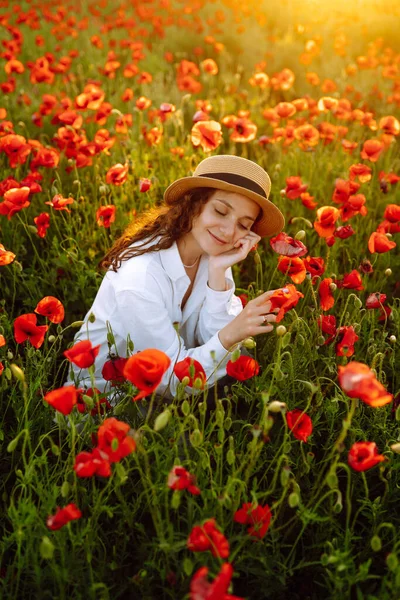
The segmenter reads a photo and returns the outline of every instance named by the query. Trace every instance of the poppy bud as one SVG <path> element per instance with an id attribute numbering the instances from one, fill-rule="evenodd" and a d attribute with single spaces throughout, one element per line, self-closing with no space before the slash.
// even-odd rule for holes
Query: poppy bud
<path id="1" fill-rule="evenodd" d="M 99 192 L 102 196 L 103 195 L 107 194 L 108 190 L 108 186 L 104 185 L 100 185 L 102 186 L 99 186 Z"/>
<path id="2" fill-rule="evenodd" d="M 292 492 L 289 496 L 288 501 L 289 506 L 292 508 L 294 508 L 298 506 L 300 500 L 298 495 L 296 492 Z"/>
<path id="3" fill-rule="evenodd" d="M 250 337 L 243 340 L 242 345 L 247 349 L 253 349 L 256 347 L 256 343 L 254 339 L 251 337 Z"/>
<path id="4" fill-rule="evenodd" d="M 52 559 L 54 553 L 55 547 L 48 537 L 47 536 L 43 536 L 40 545 L 39 550 L 40 554 L 43 559 Z"/>
<path id="5" fill-rule="evenodd" d="M 14 357 L 13 353 L 9 350 L 7 352 L 7 356 L 8 360 L 12 360 Z"/>
<path id="6" fill-rule="evenodd" d="M 381 550 L 382 546 L 381 538 L 377 535 L 374 535 L 371 539 L 371 540 L 370 544 L 373 551 L 377 552 Z"/>
<path id="7" fill-rule="evenodd" d="M 295 239 L 300 240 L 300 241 L 304 239 L 306 235 L 306 232 L 304 230 L 300 230 L 294 235 Z"/>
<path id="8" fill-rule="evenodd" d="M 196 447 L 201 445 L 203 438 L 203 436 L 200 430 L 199 429 L 195 429 L 190 435 L 190 439 L 192 446 Z"/>
<path id="9" fill-rule="evenodd" d="M 400 443 L 395 443 L 390 446 L 393 452 L 398 453 L 396 454 L 400 454 Z"/>
<path id="10" fill-rule="evenodd" d="M 181 409 L 184 416 L 188 416 L 190 413 L 190 406 L 187 400 L 185 400 L 182 404 Z"/>
<path id="11" fill-rule="evenodd" d="M 385 275 L 387 276 L 391 276 L 392 274 L 392 270 L 389 268 L 388 267 L 385 271 Z"/>
<path id="12" fill-rule="evenodd" d="M 156 417 L 154 424 L 154 430 L 158 432 L 159 431 L 166 427 L 168 423 L 171 416 L 171 413 L 169 409 L 165 409 L 161 414 Z"/>
<path id="13" fill-rule="evenodd" d="M 94 323 L 96 319 L 95 314 L 92 312 L 91 312 L 88 318 L 88 319 L 90 323 Z"/>
<path id="14" fill-rule="evenodd" d="M 281 337 L 285 335 L 287 331 L 286 327 L 282 325 L 279 325 L 276 329 L 275 331 L 277 336 Z"/>
<path id="15" fill-rule="evenodd" d="M 360 309 L 363 305 L 361 300 L 357 297 L 355 297 L 354 300 L 354 306 L 358 309 Z"/>
<path id="16" fill-rule="evenodd" d="M 397 569 L 398 565 L 398 560 L 396 554 L 392 552 L 393 553 L 389 553 L 386 558 L 386 562 L 389 569 L 389 570 L 394 571 Z"/>
<path id="17" fill-rule="evenodd" d="M 230 361 L 233 363 L 239 358 L 241 354 L 240 352 L 240 348 L 236 348 L 232 353 Z"/>
<path id="18" fill-rule="evenodd" d="M 202 389 L 204 386 L 204 382 L 201 377 L 196 377 L 196 379 L 194 381 L 193 387 L 196 389 Z"/>
<path id="19" fill-rule="evenodd" d="M 394 344 L 396 343 L 397 339 L 395 335 L 391 335 L 389 338 L 389 341 Z"/>
<path id="20" fill-rule="evenodd" d="M 15 364 L 11 364 L 10 367 L 11 371 L 15 378 L 21 382 L 24 382 L 25 380 L 25 376 L 23 371 L 20 367 Z"/>
<path id="21" fill-rule="evenodd" d="M 254 262 L 256 265 L 261 264 L 261 259 L 259 254 L 257 253 L 259 252 L 255 252 L 254 257 Z"/>
<path id="22" fill-rule="evenodd" d="M 186 376 L 184 376 L 181 382 L 182 383 L 184 387 L 188 386 L 190 382 L 190 377 Z"/>
<path id="23" fill-rule="evenodd" d="M 336 291 L 337 287 L 338 286 L 334 283 L 332 283 L 329 285 L 329 289 L 333 292 Z"/>
<path id="24" fill-rule="evenodd" d="M 48 338 L 48 342 L 51 343 L 53 343 L 56 339 L 56 338 L 54 335 L 50 335 Z"/>
<path id="25" fill-rule="evenodd" d="M 71 324 L 71 327 L 74 328 L 80 328 L 84 323 L 84 321 L 80 320 L 81 321 L 76 321 Z"/>
<path id="26" fill-rule="evenodd" d="M 285 189 L 281 189 L 280 191 L 280 195 L 281 197 L 285 197 L 286 196 L 286 192 Z"/>
<path id="27" fill-rule="evenodd" d="M 276 401 L 272 401 L 268 406 L 268 411 L 272 412 L 277 413 L 281 412 L 287 408 L 287 406 L 285 402 Z"/>

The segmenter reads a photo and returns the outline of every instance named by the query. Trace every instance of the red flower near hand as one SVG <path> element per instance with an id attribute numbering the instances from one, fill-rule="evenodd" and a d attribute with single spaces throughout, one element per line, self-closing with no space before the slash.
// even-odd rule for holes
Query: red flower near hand
<path id="1" fill-rule="evenodd" d="M 241 355 L 237 360 L 233 362 L 230 359 L 227 364 L 226 371 L 228 375 L 237 379 L 243 381 L 255 376 L 259 374 L 259 365 L 257 361 L 251 357 L 245 355 Z"/>
<path id="2" fill-rule="evenodd" d="M 211 550 L 213 556 L 221 558 L 228 558 L 230 550 L 228 541 L 225 537 L 217 528 L 215 519 L 211 518 L 205 522 L 202 526 L 194 526 L 188 538 L 187 545 L 188 549 L 197 552 Z"/>
<path id="3" fill-rule="evenodd" d="M 281 232 L 276 236 L 270 239 L 270 244 L 272 248 L 277 254 L 288 257 L 301 257 L 307 254 L 308 250 L 306 246 L 299 240 L 293 238 L 283 232 Z"/>
<path id="4" fill-rule="evenodd" d="M 193 387 L 195 381 L 198 380 L 199 382 L 199 388 L 203 390 L 207 377 L 205 371 L 201 364 L 196 360 L 190 357 L 187 357 L 181 361 L 177 362 L 174 367 L 174 372 L 180 381 L 182 381 L 184 377 L 188 377 L 189 381 L 188 386 Z"/>
<path id="5" fill-rule="evenodd" d="M 261 539 L 266 535 L 271 521 L 271 512 L 268 503 L 264 506 L 259 505 L 254 508 L 253 503 L 244 503 L 241 509 L 235 512 L 234 521 L 246 525 L 250 525 L 248 532 L 250 536 L 257 537 Z"/>
<path id="6" fill-rule="evenodd" d="M 84 340 L 77 343 L 71 348 L 63 353 L 66 358 L 81 369 L 85 368 L 85 369 L 93 365 L 98 354 L 100 349 L 100 344 L 92 348 L 92 343 L 88 340 Z"/>
<path id="7" fill-rule="evenodd" d="M 355 442 L 349 451 L 348 458 L 348 464 L 356 471 L 361 472 L 369 469 L 373 467 L 377 464 L 387 459 L 385 456 L 378 454 L 378 450 L 375 442 Z"/>
<path id="8" fill-rule="evenodd" d="M 63 508 L 58 507 L 55 515 L 48 517 L 46 522 L 47 526 L 50 530 L 57 530 L 61 528 L 66 524 L 72 520 L 81 518 L 82 514 L 78 508 L 75 503 L 71 503 Z"/>
<path id="9" fill-rule="evenodd" d="M 231 580 L 233 572 L 233 568 L 230 563 L 224 563 L 222 566 L 220 571 L 212 583 L 209 582 L 207 578 L 208 572 L 208 567 L 201 567 L 193 576 L 190 585 L 190 600 L 243 600 L 243 599 L 227 593 Z"/>
<path id="10" fill-rule="evenodd" d="M 113 417 L 105 420 L 99 428 L 97 433 L 98 439 L 98 448 L 108 455 L 108 459 L 111 463 L 118 462 L 132 452 L 136 450 L 136 444 L 133 438 L 127 433 L 131 430 L 129 424 L 120 421 Z"/>
<path id="11" fill-rule="evenodd" d="M 287 423 L 289 428 L 297 439 L 306 443 L 308 438 L 311 434 L 313 429 L 312 422 L 311 418 L 306 414 L 302 411 L 298 409 L 295 409 L 286 413 L 286 417 Z"/>
<path id="12" fill-rule="evenodd" d="M 376 379 L 374 374 L 366 364 L 355 361 L 352 361 L 346 365 L 338 367 L 338 374 L 339 384 L 343 391 L 351 398 L 358 398 L 367 404 L 374 407 L 379 407 L 391 402 L 394 396 L 388 393 L 380 382 Z"/>
<path id="13" fill-rule="evenodd" d="M 132 356 L 128 359 L 123 371 L 125 378 L 132 382 L 141 391 L 132 400 L 136 401 L 152 393 L 160 384 L 164 374 L 169 368 L 171 361 L 169 357 L 163 352 L 157 349 L 146 349 Z"/>
<path id="14" fill-rule="evenodd" d="M 65 386 L 49 392 L 44 396 L 44 400 L 49 404 L 56 410 L 60 412 L 65 415 L 70 414 L 74 406 L 76 405 L 78 396 L 78 392 L 75 386 Z"/>
<path id="15" fill-rule="evenodd" d="M 60 300 L 52 296 L 47 296 L 42 299 L 37 305 L 35 309 L 36 313 L 46 317 L 53 323 L 57 324 L 63 321 L 65 314 L 63 305 Z"/>
<path id="16" fill-rule="evenodd" d="M 182 466 L 176 465 L 171 470 L 168 476 L 167 484 L 170 489 L 177 490 L 182 490 L 187 489 L 191 494 L 196 495 L 202 494 L 200 490 L 195 484 L 196 480 L 195 476 L 191 474 Z"/>
<path id="17" fill-rule="evenodd" d="M 111 474 L 111 466 L 107 454 L 98 448 L 94 448 L 93 452 L 80 452 L 75 458 L 74 469 L 78 477 L 91 477 L 95 475 L 103 477 L 109 477 Z"/>
<path id="18" fill-rule="evenodd" d="M 280 309 L 277 315 L 276 323 L 280 322 L 284 317 L 287 312 L 296 306 L 299 300 L 304 296 L 301 292 L 297 291 L 293 284 L 289 284 L 284 288 L 282 288 L 275 291 L 269 299 L 271 303 L 271 313 L 274 309 L 278 308 Z"/>
<path id="19" fill-rule="evenodd" d="M 37 349 L 41 347 L 44 341 L 45 335 L 48 329 L 48 326 L 36 326 L 37 318 L 34 313 L 29 313 L 16 318 L 14 322 L 14 336 L 17 343 L 19 344 L 29 340 L 32 345 Z"/>

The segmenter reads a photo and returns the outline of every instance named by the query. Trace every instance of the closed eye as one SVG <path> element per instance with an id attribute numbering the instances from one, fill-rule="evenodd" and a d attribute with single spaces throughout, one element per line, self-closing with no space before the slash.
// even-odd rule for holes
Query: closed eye
<path id="1" fill-rule="evenodd" d="M 226 216 L 226 213 L 223 213 L 219 211 L 216 209 L 215 208 L 215 212 L 220 215 L 222 216 Z M 240 227 L 245 230 L 248 231 L 251 229 L 247 227 L 240 223 Z"/>

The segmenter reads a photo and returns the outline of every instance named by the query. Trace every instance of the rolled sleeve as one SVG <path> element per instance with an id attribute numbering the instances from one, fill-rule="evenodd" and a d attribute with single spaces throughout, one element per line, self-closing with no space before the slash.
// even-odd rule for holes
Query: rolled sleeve
<path id="1" fill-rule="evenodd" d="M 226 273 L 225 281 L 227 289 L 224 291 L 218 291 L 211 289 L 207 283 L 206 296 L 199 314 L 199 318 L 196 330 L 196 336 L 200 343 L 204 343 L 218 332 L 235 318 L 243 309 L 242 303 L 238 297 L 234 295 L 235 287 L 233 279 L 229 275 L 232 273 L 230 268 Z"/>
<path id="2" fill-rule="evenodd" d="M 157 393 L 162 393 L 166 391 L 174 398 L 180 380 L 175 375 L 173 370 L 176 363 L 188 357 L 195 359 L 202 365 L 206 374 L 208 385 L 212 385 L 226 374 L 226 365 L 232 355 L 223 346 L 220 341 L 217 332 L 203 344 L 195 348 L 186 348 L 184 341 L 174 327 L 163 301 L 153 294 L 145 293 L 139 290 L 118 291 L 116 298 L 119 324 L 124 332 L 130 336 L 134 344 L 134 351 L 136 352 L 151 348 L 159 349 L 169 356 L 171 360 L 171 365 L 164 375 L 157 389 Z M 187 387 L 185 391 L 197 393 L 201 391 Z"/>

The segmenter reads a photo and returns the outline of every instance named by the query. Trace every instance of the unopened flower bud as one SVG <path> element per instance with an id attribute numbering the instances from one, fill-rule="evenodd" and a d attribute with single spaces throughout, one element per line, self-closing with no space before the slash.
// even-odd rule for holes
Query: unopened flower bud
<path id="1" fill-rule="evenodd" d="M 181 382 L 182 382 L 182 383 L 184 387 L 188 386 L 190 382 L 190 378 L 188 376 L 184 376 Z"/>
<path id="2" fill-rule="evenodd" d="M 362 302 L 359 298 L 355 297 L 354 300 L 354 306 L 358 309 L 359 309 L 363 306 Z"/>
<path id="3" fill-rule="evenodd" d="M 254 263 L 257 264 L 261 264 L 261 259 L 259 254 L 257 253 L 259 252 L 255 252 L 254 257 Z"/>
<path id="4" fill-rule="evenodd" d="M 196 377 L 194 381 L 193 386 L 196 389 L 203 389 L 204 385 L 204 382 L 202 378 L 200 377 Z"/>
<path id="5" fill-rule="evenodd" d="M 281 189 L 283 190 L 280 190 L 280 195 L 281 197 L 285 197 L 286 196 L 286 192 L 285 189 Z"/>
<path id="6" fill-rule="evenodd" d="M 23 371 L 20 367 L 15 364 L 11 364 L 10 367 L 12 373 L 15 378 L 20 381 L 23 382 L 25 381 L 25 376 Z"/>
<path id="7" fill-rule="evenodd" d="M 256 346 L 256 341 L 251 337 L 250 337 L 243 340 L 242 345 L 247 349 L 254 349 Z"/>
<path id="8" fill-rule="evenodd" d="M 74 328 L 80 328 L 84 323 L 84 321 L 82 320 L 78 321 L 76 321 L 71 324 L 71 327 Z"/>
<path id="9" fill-rule="evenodd" d="M 268 411 L 272 412 L 277 413 L 281 412 L 287 408 L 287 406 L 285 402 L 277 401 L 273 401 L 269 404 L 268 405 Z"/>
<path id="10" fill-rule="evenodd" d="M 235 362 L 240 356 L 241 355 L 240 348 L 236 348 L 232 353 L 231 358 L 231 362 Z"/>
<path id="11" fill-rule="evenodd" d="M 7 352 L 7 356 L 8 360 L 12 360 L 14 357 L 13 352 L 12 354 L 11 350 L 8 350 Z"/>
<path id="12" fill-rule="evenodd" d="M 336 291 L 337 287 L 338 286 L 334 283 L 332 283 L 329 285 L 329 289 L 333 292 Z"/>
<path id="13" fill-rule="evenodd" d="M 396 343 L 397 339 L 395 335 L 391 335 L 389 338 L 389 341 L 394 344 Z"/>
<path id="14" fill-rule="evenodd" d="M 276 329 L 275 331 L 277 336 L 281 337 L 286 334 L 287 330 L 285 326 L 283 325 L 279 325 Z"/>
<path id="15" fill-rule="evenodd" d="M 393 444 L 390 446 L 392 451 L 398 454 L 400 454 L 400 442 Z"/>
<path id="16" fill-rule="evenodd" d="M 161 414 L 156 417 L 154 424 L 154 429 L 155 431 L 159 431 L 166 427 L 170 419 L 171 415 L 171 413 L 169 409 L 165 409 Z"/>
<path id="17" fill-rule="evenodd" d="M 54 335 L 50 335 L 48 338 L 48 342 L 51 343 L 53 343 L 56 339 L 56 338 Z"/>
<path id="18" fill-rule="evenodd" d="M 95 313 L 91 312 L 88 318 L 88 319 L 90 323 L 94 323 L 96 319 Z"/>
<path id="19" fill-rule="evenodd" d="M 388 267 L 385 271 L 385 275 L 387 276 L 391 276 L 392 274 L 392 270 L 389 268 Z"/>
<path id="20" fill-rule="evenodd" d="M 303 240 L 305 238 L 306 234 L 307 233 L 303 230 L 299 230 L 295 235 L 295 239 L 299 240 Z"/>

